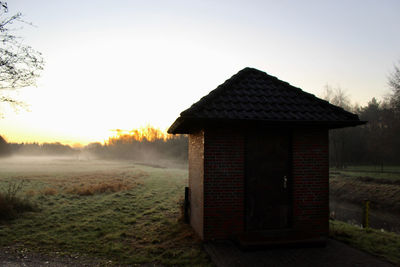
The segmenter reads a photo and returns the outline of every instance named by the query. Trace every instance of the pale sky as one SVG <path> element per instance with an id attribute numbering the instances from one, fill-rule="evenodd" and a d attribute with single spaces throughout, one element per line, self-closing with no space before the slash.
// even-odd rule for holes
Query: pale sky
<path id="1" fill-rule="evenodd" d="M 244 67 L 254 67 L 320 97 L 326 84 L 346 90 L 352 101 L 364 105 L 374 96 L 381 100 L 388 92 L 387 77 L 400 58 L 400 37 L 398 33 L 400 2 L 396 0 L 290 1 L 187 1 L 122 1 L 84 1 L 70 0 L 66 1 L 14 0 L 8 2 L 10 14 L 22 12 L 26 21 L 33 22 L 35 27 L 26 26 L 16 33 L 24 37 L 24 42 L 42 53 L 46 62 L 45 69 L 35 88 L 22 88 L 18 97 L 30 105 L 30 111 L 22 110 L 17 114 L 3 106 L 6 113 L 0 121 L 0 132 L 9 142 L 54 142 L 86 144 L 90 142 L 107 140 L 116 128 L 128 130 L 148 124 L 164 129 L 171 125 L 181 112 Z"/>

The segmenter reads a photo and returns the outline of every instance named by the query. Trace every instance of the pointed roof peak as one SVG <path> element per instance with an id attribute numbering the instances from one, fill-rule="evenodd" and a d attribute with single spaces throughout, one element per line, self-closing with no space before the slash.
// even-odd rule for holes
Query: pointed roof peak
<path id="1" fill-rule="evenodd" d="M 246 67 L 234 75 L 208 94 L 195 103 L 188 109 L 182 112 L 179 117 L 169 129 L 169 133 L 184 133 L 188 132 L 190 127 L 200 121 L 204 123 L 211 120 L 230 121 L 257 121 L 264 124 L 273 123 L 303 123 L 316 125 L 320 124 L 329 125 L 337 125 L 334 127 L 341 127 L 362 124 L 359 120 L 357 115 L 353 114 L 316 97 L 312 94 L 305 92 L 299 88 L 293 86 L 288 83 L 255 68 Z"/>

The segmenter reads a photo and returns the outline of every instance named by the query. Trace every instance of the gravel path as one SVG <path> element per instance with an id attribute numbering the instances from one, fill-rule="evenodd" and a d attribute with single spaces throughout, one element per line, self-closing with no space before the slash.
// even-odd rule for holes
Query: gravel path
<path id="1" fill-rule="evenodd" d="M 13 246 L 4 247 L 0 248 L 0 267 L 17 267 L 24 266 L 33 267 L 52 266 L 56 267 L 75 266 L 79 267 L 88 266 L 121 266 L 115 264 L 111 261 L 104 260 L 93 258 L 78 254 L 62 255 L 58 252 L 56 252 L 49 254 L 40 253 L 29 251 L 25 248 L 17 245 Z"/>
<path id="2" fill-rule="evenodd" d="M 0 267 L 47 267 L 45 266 L 54 267 L 98 267 L 124 267 L 129 266 L 152 267 L 163 267 L 162 265 L 154 263 L 130 265 L 120 265 L 108 260 L 91 257 L 79 254 L 62 255 L 60 252 L 55 252 L 47 254 L 30 251 L 22 246 L 16 245 L 14 246 L 0 247 Z"/>
<path id="3" fill-rule="evenodd" d="M 307 248 L 285 249 L 270 249 L 244 252 L 238 249 L 234 244 L 229 242 L 219 243 L 209 243 L 205 244 L 205 249 L 217 267 L 245 267 L 272 266 L 276 267 L 283 266 L 287 267 L 294 266 L 309 266 L 315 267 L 322 266 L 331 267 L 335 266 L 344 267 L 354 267 L 358 266 L 367 267 L 393 267 L 394 265 L 366 253 L 353 248 L 343 243 L 333 240 L 329 240 L 325 248 Z M 51 266 L 58 267 L 75 266 L 79 267 L 106 266 L 122 266 L 109 261 L 77 254 L 63 255 L 57 252 L 46 254 L 29 251 L 25 248 L 18 246 L 0 248 L 0 267 L 18 267 L 22 266 L 33 267 Z M 138 266 L 162 266 L 155 264 L 137 265 Z"/>
<path id="4" fill-rule="evenodd" d="M 329 267 L 333 266 L 346 267 L 353 267 L 357 266 L 368 267 L 388 267 L 394 265 L 359 250 L 353 248 L 343 243 L 333 240 L 329 240 L 326 247 L 322 248 L 306 248 L 284 249 L 269 249 L 256 251 L 244 252 L 240 250 L 233 244 L 229 242 L 223 243 L 209 243 L 205 245 L 205 249 L 215 264 L 219 267 L 241 267 L 249 266 L 253 267 L 262 266 L 272 266 L 276 267 L 283 266 L 309 266 L 316 267 L 320 266 Z"/>

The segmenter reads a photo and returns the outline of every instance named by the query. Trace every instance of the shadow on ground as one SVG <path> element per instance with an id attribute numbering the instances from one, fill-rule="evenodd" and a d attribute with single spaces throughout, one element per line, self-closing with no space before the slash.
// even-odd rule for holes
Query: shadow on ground
<path id="1" fill-rule="evenodd" d="M 338 266 L 342 267 L 367 266 L 375 267 L 382 266 L 395 266 L 387 262 L 371 255 L 353 248 L 343 243 L 333 240 L 328 240 L 326 247 L 318 248 L 301 248 L 279 249 L 269 249 L 243 252 L 230 242 L 212 243 L 205 244 L 205 249 L 210 256 L 212 260 L 218 267 L 261 266 L 320 266 Z"/>

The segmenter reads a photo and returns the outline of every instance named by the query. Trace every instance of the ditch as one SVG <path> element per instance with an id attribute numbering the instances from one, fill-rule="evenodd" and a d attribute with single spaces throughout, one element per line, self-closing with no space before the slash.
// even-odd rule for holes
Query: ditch
<path id="1" fill-rule="evenodd" d="M 361 202 L 359 205 L 342 200 L 331 196 L 330 201 L 330 207 L 331 217 L 333 217 L 337 220 L 346 222 L 355 225 L 361 225 L 363 216 L 363 205 Z M 390 212 L 382 210 L 375 209 L 372 202 L 370 208 L 370 212 L 369 223 L 371 228 L 378 229 L 384 229 L 382 230 L 398 233 L 400 234 L 400 214 L 394 212 Z"/>

